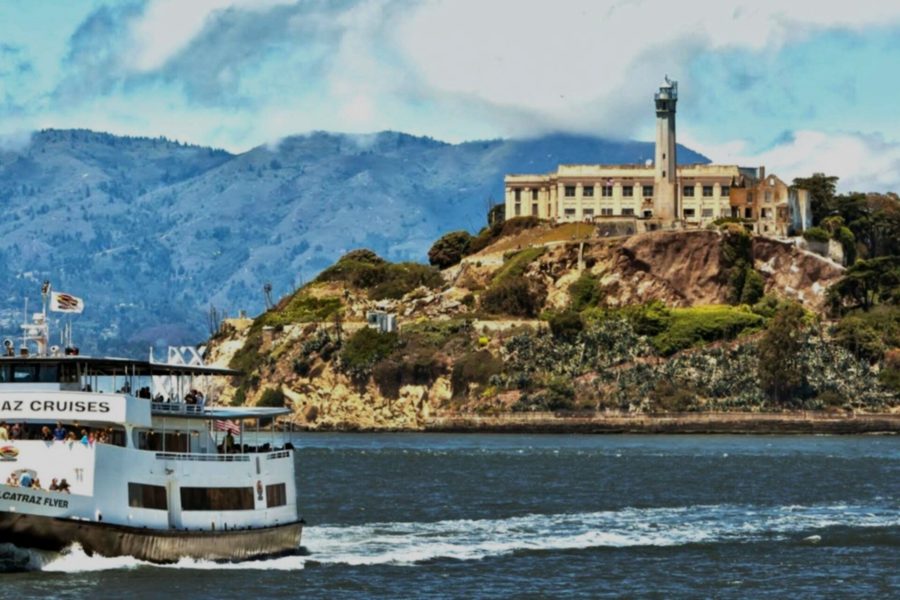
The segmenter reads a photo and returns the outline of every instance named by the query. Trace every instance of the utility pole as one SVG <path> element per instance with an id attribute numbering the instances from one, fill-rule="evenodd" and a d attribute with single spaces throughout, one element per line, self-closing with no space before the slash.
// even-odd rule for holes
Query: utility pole
<path id="1" fill-rule="evenodd" d="M 273 304 L 271 294 L 272 290 L 272 286 L 270 282 L 266 282 L 263 286 L 263 290 L 265 299 L 266 310 L 271 310 Z"/>

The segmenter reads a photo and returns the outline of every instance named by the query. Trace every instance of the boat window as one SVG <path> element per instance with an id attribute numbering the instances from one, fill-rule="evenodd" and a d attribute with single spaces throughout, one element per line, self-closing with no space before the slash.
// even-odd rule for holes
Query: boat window
<path id="1" fill-rule="evenodd" d="M 191 487 L 181 487 L 180 492 L 182 511 L 211 511 L 234 510 L 252 510 L 254 507 L 253 488 L 247 487 L 209 488 Z"/>
<path id="2" fill-rule="evenodd" d="M 9 381 L 9 365 L 0 365 L 0 383 L 4 383 Z"/>
<path id="3" fill-rule="evenodd" d="M 163 435 L 162 431 L 148 430 L 136 430 L 136 447 L 141 450 L 161 451 L 177 453 L 185 453 L 190 451 L 190 443 L 188 434 L 179 432 L 167 432 Z"/>
<path id="4" fill-rule="evenodd" d="M 129 507 L 162 510 L 167 510 L 167 499 L 165 487 L 153 485 L 134 483 L 128 482 Z"/>
<path id="5" fill-rule="evenodd" d="M 12 376 L 11 381 L 14 383 L 24 383 L 37 381 L 37 365 L 26 365 L 20 364 L 18 365 L 12 365 Z"/>
<path id="6" fill-rule="evenodd" d="M 46 383 L 54 383 L 59 381 L 58 372 L 58 366 L 54 364 L 44 364 L 39 367 L 39 381 Z"/>
<path id="7" fill-rule="evenodd" d="M 269 508 L 287 505 L 286 504 L 286 486 L 283 482 L 279 484 L 266 485 L 266 493 L 267 507 Z"/>

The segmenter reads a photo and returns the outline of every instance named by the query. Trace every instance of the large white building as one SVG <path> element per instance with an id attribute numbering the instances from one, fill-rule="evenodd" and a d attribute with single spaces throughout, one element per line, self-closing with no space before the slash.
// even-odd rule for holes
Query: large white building
<path id="1" fill-rule="evenodd" d="M 655 157 L 653 165 L 560 165 L 555 172 L 547 174 L 513 174 L 505 176 L 505 215 L 507 219 L 519 216 L 532 216 L 555 221 L 632 221 L 634 231 L 670 228 L 703 226 L 720 218 L 729 217 L 741 219 L 748 228 L 758 233 L 783 236 L 803 230 L 812 224 L 807 191 L 792 188 L 775 175 L 767 175 L 764 167 L 750 168 L 727 165 L 701 164 L 677 166 L 675 116 L 678 93 L 677 83 L 667 78 L 655 96 L 657 122 Z"/>

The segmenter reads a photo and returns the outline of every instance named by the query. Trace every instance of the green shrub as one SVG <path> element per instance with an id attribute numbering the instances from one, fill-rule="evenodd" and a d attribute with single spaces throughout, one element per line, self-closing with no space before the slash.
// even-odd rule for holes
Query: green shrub
<path id="1" fill-rule="evenodd" d="M 444 283 L 439 271 L 434 267 L 410 262 L 390 264 L 384 267 L 384 279 L 369 291 L 369 297 L 374 300 L 402 298 L 406 294 L 420 286 L 433 289 Z"/>
<path id="2" fill-rule="evenodd" d="M 337 297 L 328 297 L 318 298 L 302 292 L 297 292 L 287 300 L 260 316 L 263 324 L 277 327 L 289 324 L 309 322 L 322 322 L 330 320 L 342 309 L 341 299 Z"/>
<path id="3" fill-rule="evenodd" d="M 470 384 L 487 385 L 491 377 L 500 374 L 503 369 L 503 361 L 486 350 L 482 350 L 474 352 L 468 352 L 455 360 L 451 373 L 451 385 L 453 395 L 457 397 L 464 396 L 468 391 Z"/>
<path id="4" fill-rule="evenodd" d="M 555 337 L 561 340 L 574 340 L 577 336 L 584 328 L 584 323 L 580 313 L 573 310 L 552 314 L 549 319 L 549 326 L 552 333 Z"/>
<path id="5" fill-rule="evenodd" d="M 655 300 L 641 305 L 633 305 L 622 308 L 618 311 L 632 326 L 637 335 L 652 336 L 657 335 L 668 329 L 671 318 L 671 309 L 667 308 L 661 301 Z"/>
<path id="6" fill-rule="evenodd" d="M 509 279 L 520 277 L 524 274 L 530 264 L 539 257 L 546 251 L 546 247 L 533 247 L 512 253 L 507 257 L 503 265 L 493 276 L 492 281 L 492 285 L 501 283 Z"/>
<path id="7" fill-rule="evenodd" d="M 499 238 L 516 234 L 520 232 L 540 225 L 541 221 L 537 217 L 529 216 L 517 217 L 504 221 L 496 222 L 492 225 L 481 230 L 478 235 L 473 238 L 469 246 L 469 253 L 472 254 L 476 253 L 490 245 Z"/>
<path id="8" fill-rule="evenodd" d="M 745 309 L 722 305 L 712 305 L 699 307 L 671 309 L 671 319 L 666 330 L 658 334 L 652 339 L 652 343 L 659 353 L 666 356 L 704 342 L 732 339 L 743 333 L 756 330 L 763 326 L 764 318 Z"/>
<path id="9" fill-rule="evenodd" d="M 847 226 L 841 226 L 834 232 L 834 239 L 840 243 L 844 254 L 845 264 L 851 265 L 855 262 L 857 257 L 856 238 L 852 231 Z"/>
<path id="10" fill-rule="evenodd" d="M 576 405 L 574 386 L 570 378 L 559 376 L 553 376 L 548 378 L 543 387 L 534 393 L 523 393 L 520 398 L 511 408 L 514 412 L 549 411 L 562 411 L 574 409 Z"/>
<path id="11" fill-rule="evenodd" d="M 428 253 L 429 260 L 430 264 L 442 269 L 446 268 L 459 263 L 463 257 L 467 255 L 473 238 L 467 231 L 454 231 L 446 234 L 437 240 L 432 246 Z"/>
<path id="12" fill-rule="evenodd" d="M 754 305 L 764 296 L 765 286 L 765 279 L 754 269 L 751 268 L 746 270 L 744 278 L 739 303 L 749 305 Z"/>
<path id="13" fill-rule="evenodd" d="M 388 356 L 399 344 L 398 335 L 394 332 L 383 333 L 369 327 L 363 327 L 346 339 L 340 353 L 340 363 L 341 369 L 356 377 L 362 377 L 368 375 L 376 362 Z"/>
<path id="14" fill-rule="evenodd" d="M 886 387 L 896 394 L 900 395 L 900 348 L 888 351 L 885 355 L 884 365 L 879 375 L 880 382 Z"/>
<path id="15" fill-rule="evenodd" d="M 696 392 L 688 387 L 681 383 L 666 379 L 657 382 L 650 394 L 650 398 L 655 409 L 666 412 L 685 412 L 693 408 L 696 398 Z"/>
<path id="16" fill-rule="evenodd" d="M 284 407 L 285 401 L 285 396 L 281 388 L 271 388 L 271 387 L 264 390 L 257 404 L 258 406 L 265 407 L 271 407 L 280 408 Z"/>
<path id="17" fill-rule="evenodd" d="M 571 300 L 571 306 L 572 310 L 579 311 L 595 306 L 603 299 L 603 294 L 600 288 L 598 279 L 587 270 L 576 281 L 571 284 L 568 289 Z"/>
<path id="18" fill-rule="evenodd" d="M 487 291 L 483 292 L 480 299 L 482 309 L 490 313 L 530 318 L 536 317 L 539 313 L 546 297 L 546 290 L 538 284 L 530 282 L 523 277 L 507 278 L 499 284 L 493 284 Z"/>
<path id="19" fill-rule="evenodd" d="M 803 238 L 808 241 L 812 242 L 827 243 L 831 237 L 828 232 L 820 227 L 811 227 L 803 232 Z"/>
<path id="20" fill-rule="evenodd" d="M 834 327 L 833 334 L 835 341 L 858 358 L 872 362 L 881 360 L 886 350 L 900 346 L 900 307 L 880 305 L 867 312 L 858 311 L 844 316 Z"/>
<path id="21" fill-rule="evenodd" d="M 338 262 L 323 271 L 318 277 L 317 281 L 340 281 L 362 289 L 368 290 L 370 298 L 376 300 L 391 298 L 397 299 L 419 286 L 434 288 L 440 286 L 443 282 L 439 270 L 431 266 L 411 262 L 399 263 L 388 263 L 369 250 L 355 250 L 342 257 Z"/>

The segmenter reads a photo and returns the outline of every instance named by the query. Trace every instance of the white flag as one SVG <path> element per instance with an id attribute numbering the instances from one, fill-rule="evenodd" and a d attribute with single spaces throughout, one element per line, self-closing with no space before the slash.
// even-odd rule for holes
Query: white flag
<path id="1" fill-rule="evenodd" d="M 56 292 L 51 292 L 50 310 L 55 312 L 76 313 L 82 313 L 84 309 L 84 303 L 82 299 L 68 294 Z"/>

